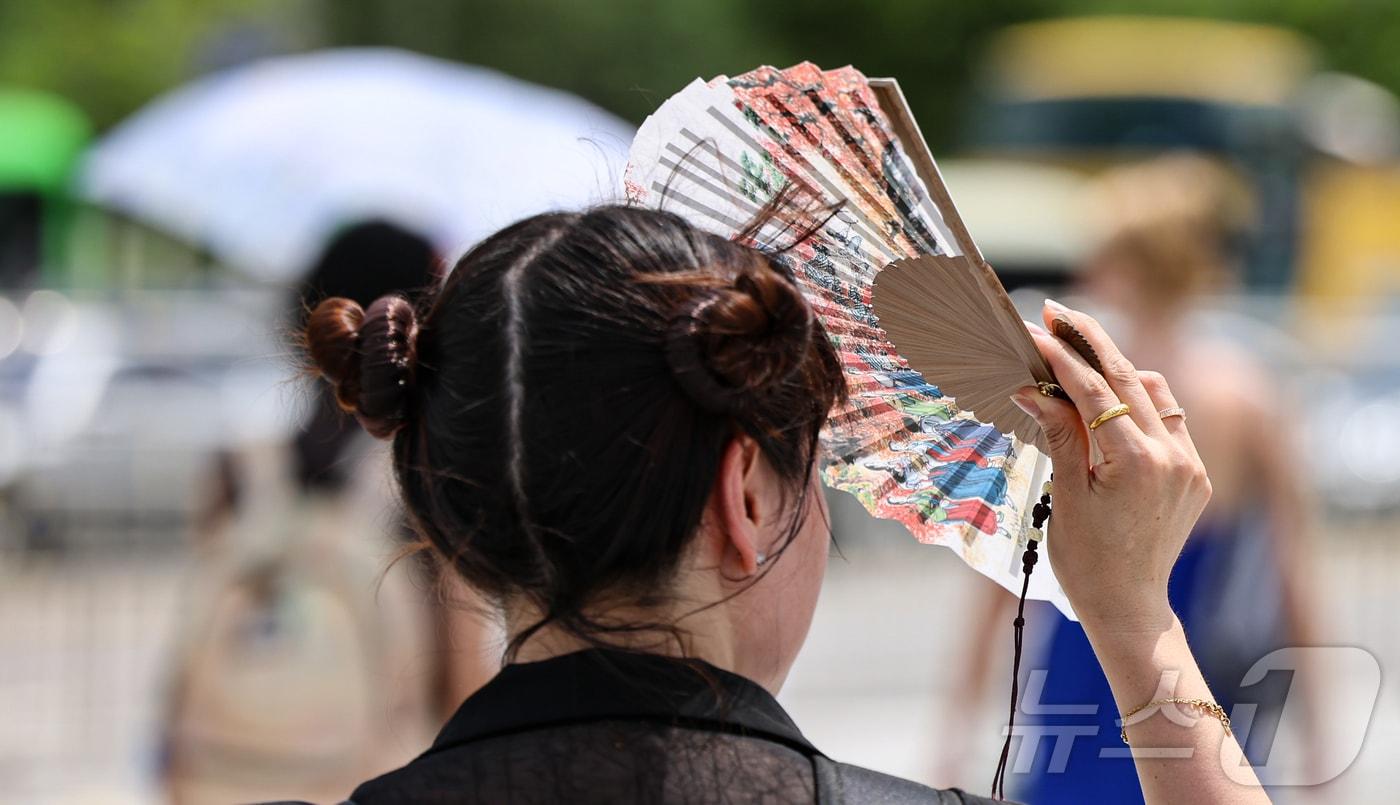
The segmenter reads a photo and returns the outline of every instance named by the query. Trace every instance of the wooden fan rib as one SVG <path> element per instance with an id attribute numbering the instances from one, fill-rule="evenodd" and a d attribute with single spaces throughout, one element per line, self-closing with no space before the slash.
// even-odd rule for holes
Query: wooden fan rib
<path id="1" fill-rule="evenodd" d="M 954 316 L 958 326 L 966 328 L 966 322 L 973 321 L 982 326 L 971 331 L 986 332 L 987 318 L 996 314 L 987 302 L 981 288 L 971 274 L 976 270 L 971 262 L 961 257 L 953 258 L 926 256 L 891 264 L 875 278 L 871 299 L 881 297 L 880 309 L 890 308 L 892 315 L 917 313 L 932 308 Z M 947 325 L 949 320 L 943 316 L 918 315 L 912 323 L 919 327 Z"/>
<path id="2" fill-rule="evenodd" d="M 1002 327 L 1007 339 L 1022 356 L 1030 372 L 1040 381 L 1053 382 L 1053 376 L 1048 363 L 1034 345 L 1019 313 L 1015 308 L 996 274 L 985 260 L 973 260 L 984 289 L 997 315 L 996 320 Z"/>
<path id="3" fill-rule="evenodd" d="M 1001 332 L 985 327 L 989 312 L 981 300 L 950 283 L 937 285 L 933 282 L 914 282 L 896 272 L 895 266 L 876 276 L 871 302 L 881 327 L 888 332 L 893 328 L 905 333 L 928 331 L 941 337 L 951 333 L 966 333 L 965 338 L 977 339 L 985 343 L 1001 343 Z"/>
<path id="4" fill-rule="evenodd" d="M 887 316 L 878 323 L 880 329 L 905 351 L 919 350 L 926 353 L 965 354 L 974 353 L 1010 356 L 1024 366 L 1020 357 L 1006 342 L 994 340 L 996 336 L 984 332 L 974 334 L 946 325 L 935 328 L 921 329 L 911 329 L 908 318 L 900 319 Z M 915 314 L 932 317 L 940 313 L 959 315 L 948 311 L 925 311 Z"/>
<path id="5" fill-rule="evenodd" d="M 901 354 L 914 365 L 930 364 L 938 368 L 966 367 L 986 371 L 1015 370 L 1027 379 L 1031 377 L 1023 362 L 1002 345 L 988 344 L 981 349 L 983 342 L 971 339 L 955 344 L 944 342 L 913 342 L 913 337 L 901 330 L 887 331 L 887 336 L 891 342 L 901 344 Z"/>
<path id="6" fill-rule="evenodd" d="M 1048 367 L 1031 340 L 1020 317 L 989 266 L 975 256 L 963 256 L 956 259 L 940 258 L 920 258 L 916 261 L 900 261 L 901 270 L 910 268 L 905 277 L 914 287 L 914 293 L 937 296 L 938 290 L 955 292 L 970 305 L 976 306 L 985 318 L 983 330 L 997 332 L 997 341 L 1016 354 L 1036 382 L 1050 378 Z"/>
<path id="7" fill-rule="evenodd" d="M 1005 328 L 996 324 L 1001 315 L 987 304 L 968 304 L 966 311 L 939 305 L 933 315 L 926 309 L 947 290 L 970 287 L 980 268 L 968 260 L 925 257 L 893 264 L 876 277 L 872 299 L 882 327 L 897 350 L 925 377 L 935 379 L 940 389 L 952 396 L 961 408 L 1004 431 L 1033 444 L 1041 437 L 1038 426 L 1008 402 L 1010 394 L 1037 381 L 1032 370 Z M 1018 316 L 1016 326 L 1025 332 Z"/>
<path id="8" fill-rule="evenodd" d="M 887 320 L 882 330 L 887 341 L 897 346 L 899 352 L 911 361 L 932 362 L 937 366 L 948 365 L 961 365 L 1014 366 L 1026 371 L 1025 375 L 1030 376 L 1023 361 L 1003 343 L 992 341 L 985 337 L 969 337 L 955 330 L 910 331 L 904 323 L 892 323 Z"/>
<path id="9" fill-rule="evenodd" d="M 986 315 L 994 314 L 994 309 L 988 301 L 983 287 L 978 276 L 979 270 L 968 257 L 960 256 L 929 256 L 897 262 L 898 269 L 887 279 L 910 286 L 908 291 L 918 295 L 914 298 L 927 302 L 939 300 L 950 295 L 956 296 L 964 304 L 973 306 Z"/>

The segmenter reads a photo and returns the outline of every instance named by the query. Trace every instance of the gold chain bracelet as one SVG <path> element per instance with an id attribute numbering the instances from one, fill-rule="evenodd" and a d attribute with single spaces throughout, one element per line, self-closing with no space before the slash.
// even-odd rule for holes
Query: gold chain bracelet
<path id="1" fill-rule="evenodd" d="M 1150 707 L 1170 704 L 1194 707 L 1203 713 L 1217 719 L 1222 725 L 1227 736 L 1232 735 L 1230 718 L 1221 706 L 1214 702 L 1202 699 L 1191 699 L 1176 697 L 1170 697 L 1151 701 L 1135 708 L 1122 716 L 1123 727 L 1120 732 L 1120 736 L 1125 744 L 1129 743 L 1126 734 L 1126 727 L 1129 718 Z"/>

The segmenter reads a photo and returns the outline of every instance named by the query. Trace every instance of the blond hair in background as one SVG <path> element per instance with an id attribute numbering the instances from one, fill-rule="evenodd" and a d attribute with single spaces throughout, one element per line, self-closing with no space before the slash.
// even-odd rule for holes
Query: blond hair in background
<path id="1" fill-rule="evenodd" d="M 1121 279 L 1146 301 L 1174 310 L 1197 294 L 1217 290 L 1228 283 L 1231 271 L 1230 243 L 1236 234 L 1250 225 L 1254 208 L 1247 190 L 1235 175 L 1215 161 L 1191 154 L 1175 154 L 1107 170 L 1092 183 L 1088 192 L 1089 214 L 1101 244 L 1087 271 L 1101 280 L 1107 271 L 1124 274 Z"/>

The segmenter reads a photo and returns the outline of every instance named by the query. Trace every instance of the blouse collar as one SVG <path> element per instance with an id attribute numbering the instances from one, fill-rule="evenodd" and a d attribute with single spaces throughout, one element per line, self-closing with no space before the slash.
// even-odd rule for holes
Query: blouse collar
<path id="1" fill-rule="evenodd" d="M 693 728 L 765 738 L 779 742 L 810 756 L 820 754 L 807 740 L 774 697 L 752 681 L 699 660 L 685 660 L 652 654 L 606 649 L 589 649 L 536 662 L 511 664 L 468 699 L 448 721 L 427 754 L 484 738 L 549 726 L 608 719 L 647 720 Z"/>

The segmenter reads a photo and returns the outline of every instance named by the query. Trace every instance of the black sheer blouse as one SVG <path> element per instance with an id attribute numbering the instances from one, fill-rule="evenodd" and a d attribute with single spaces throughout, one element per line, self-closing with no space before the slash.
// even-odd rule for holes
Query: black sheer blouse
<path id="1" fill-rule="evenodd" d="M 776 700 L 754 682 L 704 663 L 610 650 L 588 650 L 539 662 L 510 665 L 460 707 L 428 751 L 404 767 L 363 784 L 350 795 L 353 805 L 396 803 L 988 803 L 992 801 L 956 790 L 938 791 L 904 780 L 829 760 L 808 742 Z"/>

